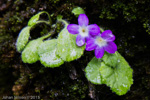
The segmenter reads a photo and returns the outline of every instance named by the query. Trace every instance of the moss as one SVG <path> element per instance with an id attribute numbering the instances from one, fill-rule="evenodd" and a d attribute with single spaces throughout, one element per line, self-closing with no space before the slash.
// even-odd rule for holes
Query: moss
<path id="1" fill-rule="evenodd" d="M 123 1 L 117 0 L 113 1 L 103 0 L 78 0 L 74 1 L 70 0 L 63 1 L 65 0 L 16 0 L 14 1 L 10 0 L 0 3 L 0 9 L 1 13 L 0 18 L 0 77 L 0 84 L 2 87 L 0 90 L 0 96 L 5 95 L 18 95 L 22 96 L 29 95 L 37 95 L 44 100 L 53 99 L 66 100 L 64 99 L 73 100 L 85 100 L 93 98 L 93 99 L 100 98 L 98 99 L 121 100 L 145 100 L 149 98 L 149 93 L 150 89 L 149 86 L 150 80 L 149 69 L 149 46 L 150 38 L 148 33 L 150 32 L 149 21 L 150 16 L 149 11 L 150 10 L 149 6 L 150 0 L 139 0 Z M 101 26 L 105 29 L 111 29 L 116 37 L 115 41 L 118 46 L 118 50 L 126 59 L 134 70 L 134 83 L 130 91 L 126 95 L 122 96 L 118 96 L 114 93 L 111 92 L 109 88 L 104 85 L 96 85 L 91 86 L 85 77 L 84 73 L 84 69 L 88 63 L 94 55 L 94 52 L 85 52 L 83 56 L 79 59 L 75 61 L 65 64 L 58 68 L 51 69 L 49 68 L 45 68 L 38 62 L 34 64 L 24 64 L 21 60 L 20 53 L 16 52 L 15 45 L 16 40 L 19 33 L 21 29 L 27 25 L 27 22 L 30 18 L 32 16 L 40 11 L 48 11 L 52 16 L 53 25 L 56 21 L 56 16 L 61 14 L 63 17 L 65 19 L 72 23 L 77 23 L 77 19 L 72 13 L 71 15 L 71 11 L 75 6 L 79 6 L 85 9 L 85 11 L 88 16 L 91 23 L 96 23 Z M 52 27 L 43 24 L 39 24 L 31 30 L 31 40 L 47 33 Z M 58 28 L 56 29 L 56 33 L 58 33 L 61 27 L 61 24 L 57 24 Z M 47 16 L 43 15 L 42 14 L 41 18 L 47 19 Z M 8 82 L 9 79 L 12 82 Z M 3 4 L 5 6 L 1 6 Z"/>
<path id="2" fill-rule="evenodd" d="M 12 86 L 13 86 L 14 78 L 10 77 L 12 76 L 12 71 L 11 73 L 12 69 L 13 68 L 10 68 L 9 64 L 6 64 L 0 63 L 0 85 L 1 87 L 0 92 L 1 96 L 0 94 L 0 97 L 4 96 L 2 94 L 5 94 L 3 93 L 10 95 L 12 94 L 12 91 L 7 91 L 10 90 L 11 90 Z"/>
<path id="3" fill-rule="evenodd" d="M 145 13 L 148 13 L 149 11 L 148 7 L 147 9 L 148 5 L 146 5 L 150 3 L 150 1 L 142 1 L 144 2 L 137 0 L 132 0 L 129 2 L 116 0 L 117 1 L 109 3 L 105 3 L 105 5 L 100 8 L 103 11 L 101 12 L 99 17 L 102 19 L 104 18 L 109 19 L 113 19 L 117 18 L 121 16 L 128 22 L 129 22 L 133 21 L 138 20 L 142 23 L 143 23 L 144 27 L 146 31 L 146 32 L 150 34 L 150 30 L 149 26 L 148 22 L 149 24 L 149 19 L 148 19 L 150 16 L 149 14 L 145 16 L 144 12 Z"/>

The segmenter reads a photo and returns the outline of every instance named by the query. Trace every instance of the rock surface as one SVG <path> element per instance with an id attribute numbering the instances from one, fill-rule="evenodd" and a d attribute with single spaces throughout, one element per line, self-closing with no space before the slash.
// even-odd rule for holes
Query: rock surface
<path id="1" fill-rule="evenodd" d="M 149 60 L 150 54 L 149 55 L 150 48 L 149 44 L 150 42 L 150 25 L 149 27 L 150 19 L 150 7 L 149 9 L 150 0 L 137 0 L 125 1 L 115 0 L 113 1 L 105 0 L 44 0 L 1 0 L 0 3 L 0 98 L 7 96 L 35 96 L 36 99 L 40 98 L 44 100 L 85 100 L 89 99 L 98 100 L 136 100 L 149 100 L 150 98 L 150 58 Z M 21 54 L 16 51 L 15 43 L 18 35 L 21 29 L 26 26 L 29 19 L 34 15 L 40 11 L 46 11 L 53 15 L 52 17 L 52 21 L 55 22 L 56 16 L 60 14 L 64 16 L 62 17 L 72 23 L 77 23 L 77 18 L 71 13 L 72 9 L 77 6 L 83 7 L 91 23 L 95 23 L 99 25 L 105 29 L 111 29 L 116 38 L 115 42 L 118 46 L 118 50 L 125 58 L 129 63 L 133 69 L 134 83 L 131 87 L 130 91 L 126 95 L 118 96 L 110 90 L 107 86 L 103 85 L 94 85 L 89 82 L 85 77 L 84 69 L 93 56 L 93 53 L 85 52 L 84 56 L 77 60 L 72 62 L 63 64 L 60 68 L 46 68 L 38 62 L 33 64 L 26 64 L 22 62 L 21 58 Z M 46 30 L 50 30 L 49 26 L 41 24 L 32 30 L 32 39 L 42 35 Z M 44 19 L 46 17 L 43 15 Z"/>

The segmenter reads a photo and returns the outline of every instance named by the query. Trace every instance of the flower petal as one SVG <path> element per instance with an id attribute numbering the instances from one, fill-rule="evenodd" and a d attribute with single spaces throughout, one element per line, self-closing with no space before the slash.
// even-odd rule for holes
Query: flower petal
<path id="1" fill-rule="evenodd" d="M 101 33 L 96 34 L 98 35 L 94 35 L 90 36 L 96 39 L 97 37 L 101 37 Z"/>
<path id="2" fill-rule="evenodd" d="M 99 34 L 100 33 L 100 29 L 98 25 L 96 24 L 90 24 L 92 25 L 88 25 L 88 28 L 90 35 L 94 36 Z"/>
<path id="3" fill-rule="evenodd" d="M 83 46 L 85 43 L 85 37 L 80 36 L 82 35 L 77 35 L 76 42 L 77 45 L 79 46 Z"/>
<path id="4" fill-rule="evenodd" d="M 104 54 L 104 48 L 102 47 L 97 46 L 95 50 L 95 54 L 96 58 L 102 58 Z"/>
<path id="5" fill-rule="evenodd" d="M 108 51 L 107 52 L 112 54 L 113 52 L 114 54 L 116 50 L 117 52 L 117 45 L 113 42 L 109 42 L 108 41 L 107 46 L 104 47 L 104 50 Z"/>
<path id="6" fill-rule="evenodd" d="M 69 24 L 67 27 L 68 32 L 72 34 L 78 34 L 79 33 L 78 29 L 79 31 L 79 26 L 76 24 Z"/>
<path id="7" fill-rule="evenodd" d="M 80 14 L 78 18 L 78 24 L 81 26 L 87 26 L 89 24 L 89 20 L 87 16 L 84 14 Z"/>
<path id="8" fill-rule="evenodd" d="M 89 35 L 90 36 L 85 37 L 86 39 L 86 41 L 88 41 L 92 39 L 96 39 L 96 37 L 93 37 Z"/>
<path id="9" fill-rule="evenodd" d="M 115 36 L 113 35 L 111 30 L 105 30 L 101 35 L 102 38 L 109 42 L 111 42 L 115 40 Z"/>
<path id="10" fill-rule="evenodd" d="M 87 51 L 91 51 L 95 49 L 97 45 L 95 43 L 95 39 L 91 37 L 90 39 L 89 37 L 86 43 L 86 49 Z"/>

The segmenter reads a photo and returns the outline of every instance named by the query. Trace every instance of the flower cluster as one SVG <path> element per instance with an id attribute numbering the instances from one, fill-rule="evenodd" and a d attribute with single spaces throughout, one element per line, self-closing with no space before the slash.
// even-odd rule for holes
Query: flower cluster
<path id="1" fill-rule="evenodd" d="M 89 20 L 87 16 L 84 14 L 80 14 L 78 18 L 78 24 L 80 25 L 74 24 L 69 24 L 67 27 L 68 32 L 72 34 L 78 34 L 76 40 L 76 44 L 79 46 L 83 46 L 86 42 L 86 50 L 89 51 L 95 50 L 95 54 L 96 58 L 102 58 L 104 54 L 104 51 L 108 51 L 107 52 L 112 54 L 113 52 L 114 54 L 116 50 L 117 52 L 117 47 L 115 43 L 113 41 L 115 40 L 115 36 L 112 34 L 111 30 L 105 30 L 104 32 L 100 33 L 100 29 L 98 25 L 96 24 L 87 25 L 89 24 Z"/>

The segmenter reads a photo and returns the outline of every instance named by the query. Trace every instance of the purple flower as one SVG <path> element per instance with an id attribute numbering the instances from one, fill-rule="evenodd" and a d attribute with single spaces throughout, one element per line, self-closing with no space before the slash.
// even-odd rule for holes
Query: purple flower
<path id="1" fill-rule="evenodd" d="M 104 54 L 104 51 L 108 51 L 107 52 L 112 54 L 116 52 L 114 51 L 117 51 L 117 47 L 115 43 L 113 41 L 115 40 L 115 36 L 113 35 L 111 30 L 106 30 L 101 34 L 99 33 L 98 35 L 92 38 L 89 38 L 86 43 L 86 50 L 89 51 L 95 50 L 95 54 L 96 58 L 102 58 Z"/>
<path id="2" fill-rule="evenodd" d="M 84 14 L 80 14 L 78 18 L 78 24 L 80 25 L 74 24 L 69 24 L 67 27 L 68 32 L 72 34 L 78 34 L 76 40 L 76 44 L 79 46 L 83 46 L 85 43 L 86 39 L 92 36 L 98 35 L 100 33 L 100 29 L 98 25 L 96 24 L 87 25 L 89 24 L 89 20 L 87 16 Z"/>

